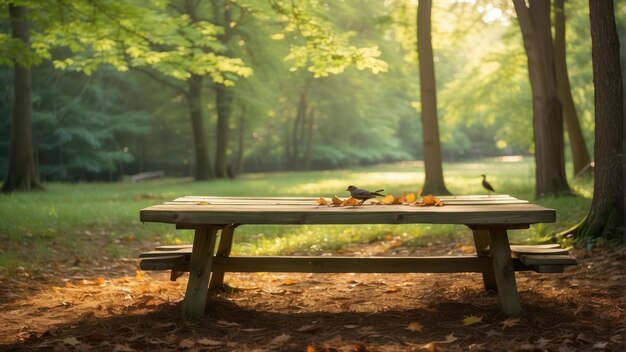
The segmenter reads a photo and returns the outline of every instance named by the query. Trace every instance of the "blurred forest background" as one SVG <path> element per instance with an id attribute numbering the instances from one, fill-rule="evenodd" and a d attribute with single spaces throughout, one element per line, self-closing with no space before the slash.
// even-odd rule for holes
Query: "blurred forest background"
<path id="1" fill-rule="evenodd" d="M 316 1 L 291 2 L 274 0 L 217 1 L 126 1 L 108 3 L 60 1 L 43 3 L 29 12 L 35 19 L 31 32 L 32 53 L 20 58 L 32 63 L 32 131 L 36 167 L 43 181 L 119 180 L 123 176 L 162 169 L 167 176 L 191 176 L 197 179 L 226 178 L 247 172 L 332 169 L 423 158 L 419 73 L 416 46 L 416 0 Z M 488 156 L 533 154 L 532 97 L 522 36 L 513 5 L 510 1 L 434 1 L 432 11 L 432 39 L 437 85 L 438 111 L 443 159 L 448 162 Z M 593 156 L 594 104 L 588 1 L 573 0 L 565 2 L 567 64 L 572 96 L 588 151 Z M 9 65 L 19 51 L 11 46 L 11 29 L 7 11 L 0 13 L 0 40 L 2 44 L 0 82 L 0 177 L 7 175 L 10 138 L 10 112 L 13 93 L 13 69 Z M 625 32 L 623 3 L 617 2 L 616 18 L 621 36 Z M 566 159 L 571 160 L 569 141 L 566 135 Z"/>

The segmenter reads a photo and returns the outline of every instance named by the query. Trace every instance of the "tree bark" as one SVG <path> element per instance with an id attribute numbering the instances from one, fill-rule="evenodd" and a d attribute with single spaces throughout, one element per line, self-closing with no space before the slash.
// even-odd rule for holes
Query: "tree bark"
<path id="1" fill-rule="evenodd" d="M 207 180 L 214 177 L 210 164 L 207 147 L 202 108 L 202 85 L 203 77 L 198 75 L 192 75 L 188 82 L 189 87 L 188 102 L 189 106 L 194 138 L 195 164 L 195 180 Z"/>
<path id="2" fill-rule="evenodd" d="M 301 91 L 296 112 L 296 116 L 293 125 L 293 132 L 291 137 L 292 149 L 292 159 L 290 162 L 290 169 L 297 170 L 301 169 L 302 163 L 302 156 L 300 147 L 304 140 L 304 131 L 308 102 L 307 97 L 308 89 L 308 85 Z"/>
<path id="3" fill-rule="evenodd" d="M 592 170 L 586 167 L 590 164 L 590 155 L 582 133 L 578 117 L 572 96 L 566 61 L 566 42 L 564 0 L 554 0 L 554 48 L 557 89 L 558 95 L 563 108 L 563 116 L 568 133 L 573 164 L 573 169 L 574 175 L 578 175 L 582 170 Z"/>
<path id="4" fill-rule="evenodd" d="M 622 90 L 622 75 L 620 65 L 620 46 L 616 28 L 613 0 L 598 1 L 594 0 L 589 0 L 591 38 L 592 42 L 592 52 L 595 110 L 595 139 L 594 156 L 595 160 L 594 183 L 594 192 L 591 207 L 587 217 L 581 226 L 577 234 L 577 238 L 584 241 L 594 241 L 601 237 L 618 241 L 623 240 L 624 222 L 624 190 L 623 186 L 624 176 L 623 165 L 624 161 L 623 152 L 624 105 Z"/>
<path id="5" fill-rule="evenodd" d="M 241 113 L 239 118 L 238 135 L 238 142 L 236 164 L 234 170 L 235 175 L 240 175 L 243 171 L 244 160 L 245 138 L 245 123 L 247 106 L 243 105 L 241 109 Z"/>
<path id="6" fill-rule="evenodd" d="M 310 107 L 309 112 L 307 119 L 306 142 L 306 147 L 304 155 L 304 169 L 308 171 L 311 169 L 312 155 L 313 143 L 315 128 L 315 110 Z"/>
<path id="7" fill-rule="evenodd" d="M 513 0 L 520 26 L 527 57 L 529 75 L 533 99 L 533 127 L 535 147 L 535 154 L 536 196 L 541 197 L 553 194 L 571 194 L 566 178 L 563 141 L 563 124 L 562 107 L 557 94 L 554 51 L 551 33 L 550 16 L 550 2 L 543 0 L 529 0 L 529 7 L 527 7 L 524 0 Z"/>
<path id="8" fill-rule="evenodd" d="M 442 158 L 437 115 L 436 84 L 434 66 L 433 52 L 431 40 L 431 20 L 432 0 L 419 0 L 418 4 L 417 19 L 417 46 L 419 61 L 421 104 L 422 109 L 421 116 L 424 151 L 425 179 L 424 185 L 422 189 L 422 194 L 433 194 L 446 195 L 450 194 L 445 185 L 443 176 L 442 163 Z"/>
<path id="9" fill-rule="evenodd" d="M 233 98 L 232 97 L 232 92 L 226 87 L 220 84 L 215 85 L 216 98 L 217 120 L 217 136 L 215 174 L 217 178 L 224 178 L 228 177 L 227 166 L 227 155 L 229 139 L 229 123 Z"/>
<path id="10" fill-rule="evenodd" d="M 14 61 L 14 87 L 13 104 L 11 110 L 11 138 L 8 173 L 1 190 L 2 192 L 25 191 L 42 189 L 39 183 L 39 179 L 35 163 L 31 124 L 32 106 L 32 96 L 31 73 L 30 67 L 24 66 L 21 62 Z M 28 50 L 30 37 L 30 24 L 27 18 L 28 8 L 21 6 L 9 5 L 9 13 L 13 38 L 19 39 Z"/>

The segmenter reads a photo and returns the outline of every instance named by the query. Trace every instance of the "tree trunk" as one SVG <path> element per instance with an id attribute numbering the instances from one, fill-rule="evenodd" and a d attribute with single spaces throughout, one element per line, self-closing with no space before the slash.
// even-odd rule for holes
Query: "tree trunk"
<path id="1" fill-rule="evenodd" d="M 188 81 L 189 89 L 188 100 L 193 131 L 194 139 L 195 163 L 195 180 L 207 180 L 213 178 L 213 174 L 210 165 L 206 140 L 202 108 L 202 85 L 203 77 L 198 75 L 192 75 Z"/>
<path id="2" fill-rule="evenodd" d="M 245 138 L 245 122 L 247 106 L 243 105 L 241 109 L 241 113 L 239 118 L 238 135 L 238 142 L 236 163 L 234 167 L 234 171 L 235 175 L 240 175 L 243 171 L 244 160 Z"/>
<path id="3" fill-rule="evenodd" d="M 215 173 L 217 178 L 224 178 L 228 177 L 227 166 L 227 155 L 229 139 L 229 122 L 232 104 L 232 92 L 226 87 L 220 84 L 215 85 L 216 98 L 217 120 L 217 137 L 216 154 Z"/>
<path id="4" fill-rule="evenodd" d="M 307 119 L 306 140 L 306 147 L 304 155 L 304 169 L 308 171 L 311 167 L 312 155 L 313 143 L 315 128 L 315 110 L 310 107 L 309 112 Z"/>
<path id="5" fill-rule="evenodd" d="M 11 138 L 8 173 L 1 190 L 3 192 L 37 190 L 41 189 L 34 159 L 34 153 L 31 124 L 32 102 L 31 72 L 29 68 L 16 61 L 14 65 L 14 90 L 13 103 L 11 111 Z M 22 6 L 9 5 L 9 13 L 11 21 L 12 37 L 20 40 L 28 49 L 30 38 L 30 24 L 27 19 L 28 9 Z"/>
<path id="6" fill-rule="evenodd" d="M 431 194 L 446 195 L 450 194 L 445 185 L 443 176 L 441 147 L 440 144 L 437 112 L 436 89 L 436 84 L 434 66 L 433 52 L 431 40 L 431 18 L 432 0 L 419 0 L 418 4 L 417 19 L 417 46 L 419 61 L 421 104 L 422 110 L 421 115 L 424 150 L 425 180 L 422 190 L 422 194 Z"/>
<path id="7" fill-rule="evenodd" d="M 622 80 L 620 64 L 620 46 L 615 23 L 614 5 L 612 0 L 599 1 L 595 0 L 589 0 L 590 20 L 592 43 L 592 54 L 594 85 L 595 115 L 595 139 L 594 156 L 595 160 L 594 183 L 594 192 L 591 207 L 587 217 L 581 226 L 577 234 L 578 239 L 593 242 L 600 237 L 618 241 L 622 240 L 624 221 L 624 190 L 623 186 L 624 176 L 623 143 L 624 105 L 622 90 Z"/>
<path id="8" fill-rule="evenodd" d="M 297 170 L 301 169 L 302 163 L 302 158 L 300 150 L 300 146 L 304 139 L 304 131 L 307 108 L 308 103 L 307 100 L 307 95 L 308 87 L 305 87 L 300 95 L 296 112 L 296 117 L 294 121 L 293 128 L 293 132 L 291 137 L 292 143 L 292 153 L 291 167 L 293 170 Z"/>
<path id="9" fill-rule="evenodd" d="M 536 197 L 540 197 L 552 194 L 571 194 L 566 178 L 563 141 L 563 123 L 562 108 L 557 94 L 554 52 L 551 33 L 550 16 L 550 2 L 543 0 L 529 0 L 530 7 L 526 7 L 525 0 L 513 0 L 519 22 L 527 55 L 529 76 L 533 98 L 533 124 L 535 151 Z"/>
<path id="10" fill-rule="evenodd" d="M 233 94 L 231 89 L 221 84 L 215 84 L 217 122 L 216 131 L 217 132 L 216 145 L 215 174 L 217 178 L 224 178 L 231 177 L 231 173 L 228 172 L 228 155 L 227 157 L 229 142 L 229 122 L 232 109 L 233 99 Z M 229 0 L 212 0 L 214 23 L 221 26 L 224 31 L 218 38 L 227 50 L 223 53 L 228 55 L 228 44 L 234 33 L 231 26 L 232 20 L 232 12 L 231 5 Z"/>
<path id="11" fill-rule="evenodd" d="M 557 90 L 559 98 L 563 108 L 563 116 L 569 138 L 573 164 L 573 169 L 574 175 L 578 175 L 582 170 L 592 170 L 587 167 L 590 162 L 590 155 L 583 136 L 571 92 L 566 61 L 566 52 L 564 0 L 554 0 L 554 30 L 555 34 L 554 41 L 554 50 Z"/>

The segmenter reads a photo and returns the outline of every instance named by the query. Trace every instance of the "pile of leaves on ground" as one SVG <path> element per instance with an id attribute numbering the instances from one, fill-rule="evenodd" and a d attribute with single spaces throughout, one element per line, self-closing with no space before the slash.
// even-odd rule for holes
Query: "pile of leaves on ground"
<path id="1" fill-rule="evenodd" d="M 25 270 L 0 279 L 0 350 L 105 351 L 181 350 L 198 351 L 423 351 L 469 350 L 574 351 L 624 351 L 625 335 L 624 315 L 626 282 L 624 275 L 625 249 L 574 250 L 580 264 L 561 274 L 517 273 L 517 283 L 525 312 L 519 317 L 507 317 L 500 312 L 497 295 L 484 292 L 480 274 L 226 274 L 227 288 L 209 294 L 206 314 L 201 320 L 190 322 L 180 320 L 179 308 L 186 285 L 186 277 L 170 282 L 168 273 L 147 273 L 136 270 L 136 259 L 62 260 L 48 272 L 29 273 Z M 344 249 L 341 255 L 403 255 L 468 254 L 473 250 L 469 243 L 438 243 L 416 250 L 404 248 L 400 237 L 367 245 Z"/>

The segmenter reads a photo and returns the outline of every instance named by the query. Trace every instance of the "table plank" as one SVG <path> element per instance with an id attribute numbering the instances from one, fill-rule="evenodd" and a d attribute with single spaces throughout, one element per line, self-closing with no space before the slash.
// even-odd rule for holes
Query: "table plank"
<path id="1" fill-rule="evenodd" d="M 183 204 L 176 205 L 162 204 L 140 210 L 140 219 L 144 222 L 159 222 L 179 224 L 222 224 L 226 223 L 247 224 L 400 224 L 423 223 L 458 224 L 529 224 L 541 222 L 556 222 L 556 215 L 554 210 L 531 204 L 473 205 L 446 206 L 440 207 L 426 207 L 399 205 L 344 207 L 332 207 L 312 205 L 293 206 L 289 205 L 205 205 Z"/>

